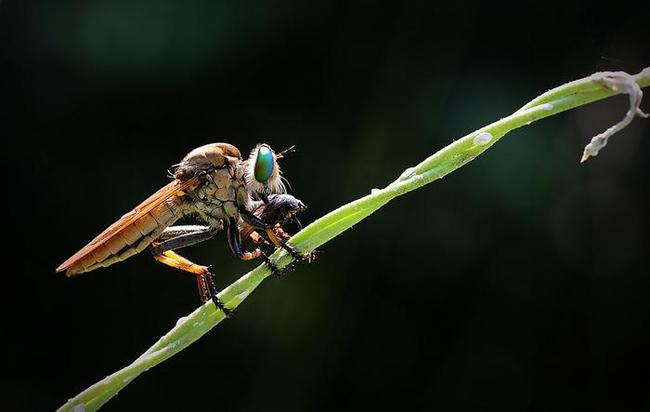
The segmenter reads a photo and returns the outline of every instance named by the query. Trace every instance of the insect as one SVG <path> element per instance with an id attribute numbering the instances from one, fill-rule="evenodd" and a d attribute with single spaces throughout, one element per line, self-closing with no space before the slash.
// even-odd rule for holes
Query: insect
<path id="1" fill-rule="evenodd" d="M 278 269 L 258 246 L 252 251 L 244 251 L 241 240 L 250 238 L 255 244 L 268 243 L 258 231 L 268 237 L 272 244 L 283 248 L 297 260 L 312 260 L 306 255 L 301 255 L 285 241 L 290 237 L 282 230 L 282 225 L 293 220 L 300 224 L 295 215 L 307 208 L 299 199 L 287 194 L 278 163 L 293 147 L 277 154 L 267 144 L 258 144 L 244 160 L 236 147 L 227 143 L 213 143 L 194 149 L 183 158 L 181 162 L 171 167 L 168 174 L 174 179 L 109 227 L 55 270 L 72 276 L 122 261 L 148 248 L 158 262 L 196 275 L 201 301 L 213 300 L 216 306 L 228 315 L 230 311 L 219 301 L 212 274 L 208 267 L 197 264 L 178 254 L 176 250 L 210 239 L 218 231 L 225 230 L 231 251 L 242 260 L 260 258 L 268 264 L 273 272 L 279 273 Z M 181 218 L 188 215 L 196 215 L 205 225 L 193 225 L 171 226 Z"/>

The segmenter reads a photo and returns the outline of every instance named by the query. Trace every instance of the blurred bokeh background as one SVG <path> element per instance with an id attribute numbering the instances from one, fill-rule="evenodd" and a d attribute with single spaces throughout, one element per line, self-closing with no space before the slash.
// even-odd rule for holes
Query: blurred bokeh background
<path id="1" fill-rule="evenodd" d="M 631 8 L 599 7 L 590 2 L 536 3 L 524 7 L 476 1 L 449 2 L 405 1 L 393 3 L 329 1 L 221 2 L 206 0 L 170 1 L 4 1 L 0 6 L 0 127 L 4 189 L 3 258 L 2 405 L 10 410 L 51 410 L 99 379 L 128 364 L 199 303 L 193 278 L 158 264 L 146 252 L 123 263 L 70 280 L 53 269 L 112 222 L 168 181 L 164 170 L 194 147 L 213 141 L 231 142 L 247 153 L 260 140 L 280 150 L 296 143 L 299 151 L 281 163 L 294 194 L 310 206 L 302 220 L 307 223 L 338 206 L 392 181 L 405 169 L 462 135 L 508 114 L 547 89 L 602 69 L 635 72 L 650 64 L 646 15 Z M 106 410 L 321 410 L 383 408 L 457 410 L 646 410 L 650 409 L 649 190 L 650 123 L 639 119 L 617 136 L 597 158 L 581 166 L 577 162 L 588 139 L 620 119 L 628 106 L 622 96 L 536 123 L 512 133 L 478 159 L 444 179 L 397 200 L 324 247 L 313 265 L 302 265 L 282 279 L 268 279 L 240 308 L 233 319 L 223 323 L 187 350 L 138 378 L 107 405 Z M 233 259 L 222 235 L 186 251 L 187 256 L 216 268 L 222 288 L 255 265 Z"/>

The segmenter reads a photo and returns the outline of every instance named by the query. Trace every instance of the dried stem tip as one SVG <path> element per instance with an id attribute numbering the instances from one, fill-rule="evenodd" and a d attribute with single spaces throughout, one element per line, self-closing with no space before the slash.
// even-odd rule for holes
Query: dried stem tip
<path id="1" fill-rule="evenodd" d="M 643 93 L 639 86 L 630 75 L 624 72 L 599 72 L 591 76 L 594 83 L 600 84 L 612 91 L 626 93 L 629 97 L 630 107 L 625 116 L 621 121 L 607 129 L 602 133 L 595 136 L 591 139 L 590 143 L 586 145 L 580 163 L 584 162 L 590 157 L 594 157 L 598 155 L 599 151 L 606 146 L 609 138 L 629 125 L 636 115 L 646 118 L 649 116 L 640 109 Z"/>

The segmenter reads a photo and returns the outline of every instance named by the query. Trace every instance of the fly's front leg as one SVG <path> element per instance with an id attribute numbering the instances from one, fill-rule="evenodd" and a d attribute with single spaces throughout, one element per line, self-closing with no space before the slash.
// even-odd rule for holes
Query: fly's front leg
<path id="1" fill-rule="evenodd" d="M 277 246 L 281 247 L 297 261 L 311 261 L 311 254 L 303 255 L 298 252 L 295 248 L 288 244 L 275 233 L 275 226 L 266 222 L 259 218 L 249 211 L 243 208 L 241 208 L 240 213 L 243 220 L 248 224 L 257 229 L 263 229 L 271 241 Z M 287 234 L 282 231 L 283 234 Z"/>
<path id="2" fill-rule="evenodd" d="M 279 223 L 274 226 L 273 231 L 276 236 L 281 239 L 285 242 L 289 240 L 292 236 L 290 235 L 284 231 L 280 224 Z"/>
<path id="3" fill-rule="evenodd" d="M 208 226 L 175 226 L 165 229 L 157 240 L 152 245 L 151 249 L 154 259 L 169 266 L 197 275 L 197 283 L 202 304 L 211 299 L 217 308 L 221 309 L 227 317 L 233 312 L 224 306 L 217 296 L 218 291 L 215 286 L 214 277 L 207 266 L 199 265 L 180 255 L 174 252 L 175 249 L 179 249 L 199 243 L 209 239 L 217 232 L 215 228 Z"/>
<path id="4" fill-rule="evenodd" d="M 292 247 L 285 243 L 292 237 L 286 232 L 284 230 L 279 223 L 274 226 L 273 231 L 277 238 L 283 242 L 285 246 Z M 314 262 L 316 257 L 316 252 L 315 250 L 302 255 L 298 254 L 298 256 L 292 254 L 295 260 L 299 262 L 304 261 L 308 263 Z M 294 252 L 297 253 L 294 248 Z"/>
<path id="5" fill-rule="evenodd" d="M 242 249 L 240 232 L 238 227 L 237 222 L 234 218 L 230 218 L 228 222 L 227 232 L 228 242 L 232 252 L 239 258 L 243 260 L 251 260 L 257 258 L 261 258 L 270 268 L 272 273 L 279 276 L 281 273 L 280 269 L 271 261 L 265 253 L 258 248 L 251 252 L 245 251 Z"/>
<path id="6" fill-rule="evenodd" d="M 286 242 L 291 239 L 291 235 L 284 231 L 284 230 L 279 223 L 273 227 L 272 232 L 275 235 L 278 242 L 274 244 L 282 247 L 286 250 L 287 247 L 291 248 L 294 252 L 288 251 L 295 260 L 297 262 L 304 262 L 311 263 L 315 261 L 316 255 L 316 250 L 303 254 L 299 254 L 292 246 L 287 244 Z M 273 242 L 273 238 L 269 235 L 269 236 Z"/>
<path id="7" fill-rule="evenodd" d="M 268 196 L 265 193 L 261 192 L 262 193 L 258 193 L 259 198 L 261 199 L 264 205 L 267 205 L 269 202 Z"/>

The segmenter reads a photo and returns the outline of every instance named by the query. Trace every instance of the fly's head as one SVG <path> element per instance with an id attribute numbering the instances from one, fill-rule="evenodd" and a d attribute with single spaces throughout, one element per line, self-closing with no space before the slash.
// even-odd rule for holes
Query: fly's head
<path id="1" fill-rule="evenodd" d="M 293 147 L 277 154 L 266 144 L 258 144 L 252 151 L 247 161 L 245 173 L 244 177 L 247 189 L 251 196 L 255 198 L 266 199 L 267 195 L 286 193 L 285 180 L 281 175 L 281 171 L 278 162 L 286 153 L 293 150 Z"/>

